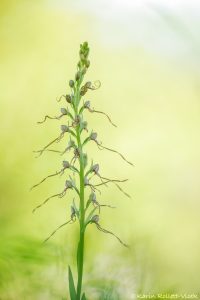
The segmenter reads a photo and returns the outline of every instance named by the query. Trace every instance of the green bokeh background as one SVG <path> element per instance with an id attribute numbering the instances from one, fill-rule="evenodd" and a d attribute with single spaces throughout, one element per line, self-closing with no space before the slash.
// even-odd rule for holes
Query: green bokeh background
<path id="1" fill-rule="evenodd" d="M 73 78 L 78 57 L 79 44 L 85 40 L 89 41 L 91 66 L 87 74 L 89 80 L 100 80 L 103 86 L 98 90 L 87 94 L 87 98 L 96 109 L 106 111 L 118 125 L 117 129 L 112 127 L 102 115 L 87 115 L 90 128 L 98 132 L 99 139 L 107 146 L 117 149 L 135 164 L 134 169 L 127 165 L 115 154 L 98 150 L 95 145 L 89 146 L 88 154 L 101 165 L 101 173 L 109 177 L 130 178 L 124 187 L 132 196 L 131 200 L 125 197 L 113 186 L 103 188 L 102 194 L 97 200 L 117 206 L 115 210 L 102 210 L 101 225 L 116 233 L 131 246 L 130 250 L 123 248 L 114 238 L 104 235 L 91 226 L 86 238 L 85 273 L 85 289 L 89 299 L 134 299 L 134 293 L 195 293 L 199 292 L 200 258 L 199 230 L 200 226 L 199 211 L 200 181 L 200 143 L 199 134 L 200 124 L 199 53 L 200 49 L 198 7 L 195 1 L 184 1 L 176 6 L 167 6 L 167 1 L 131 6 L 129 1 L 94 2 L 89 1 L 2 1 L 0 3 L 0 98 L 1 142 L 0 153 L 1 165 L 0 188 L 0 300 L 68 299 L 67 272 L 68 263 L 74 267 L 77 238 L 77 225 L 64 228 L 45 245 L 40 244 L 52 231 L 69 217 L 72 193 L 62 199 L 54 199 L 33 215 L 31 210 L 48 196 L 62 190 L 64 177 L 51 179 L 30 193 L 29 188 L 44 177 L 59 169 L 62 158 L 53 153 L 46 153 L 38 159 L 34 158 L 33 150 L 37 150 L 57 136 L 61 122 L 49 121 L 40 126 L 35 123 L 47 114 L 56 115 L 65 103 L 57 103 L 56 98 L 68 91 L 68 80 Z"/>

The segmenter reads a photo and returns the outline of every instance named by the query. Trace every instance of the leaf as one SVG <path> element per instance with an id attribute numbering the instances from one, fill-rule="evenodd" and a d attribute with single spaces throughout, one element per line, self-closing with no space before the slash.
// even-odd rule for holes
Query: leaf
<path id="1" fill-rule="evenodd" d="M 87 300 L 84 292 L 81 299 L 82 300 Z"/>
<path id="2" fill-rule="evenodd" d="M 91 140 L 90 137 L 87 137 L 84 141 L 82 145 L 83 146 L 89 141 Z"/>
<path id="3" fill-rule="evenodd" d="M 93 208 L 92 210 L 88 215 L 85 222 L 85 228 L 91 220 L 92 217 L 94 213 L 98 207 Z"/>
<path id="4" fill-rule="evenodd" d="M 88 201 L 87 201 L 85 210 L 87 210 L 87 209 L 89 206 L 91 202 L 91 200 L 89 198 Z"/>
<path id="5" fill-rule="evenodd" d="M 76 300 L 76 292 L 73 278 L 70 266 L 68 266 L 69 285 L 70 296 L 71 300 Z"/>

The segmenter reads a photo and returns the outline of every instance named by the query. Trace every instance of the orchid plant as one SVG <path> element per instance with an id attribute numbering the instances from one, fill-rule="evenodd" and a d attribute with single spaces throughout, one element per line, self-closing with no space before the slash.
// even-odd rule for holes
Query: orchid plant
<path id="1" fill-rule="evenodd" d="M 90 101 L 85 101 L 85 96 L 88 91 L 92 91 L 98 89 L 101 85 L 99 81 L 92 82 L 88 81 L 83 83 L 85 75 L 90 65 L 89 57 L 89 47 L 87 41 L 80 45 L 79 58 L 77 69 L 74 80 L 69 80 L 69 93 L 60 97 L 57 101 L 65 100 L 65 107 L 60 108 L 60 115 L 53 117 L 46 115 L 44 119 L 39 124 L 43 123 L 48 119 L 53 119 L 58 120 L 63 119 L 65 124 L 60 126 L 60 134 L 40 150 L 36 151 L 37 156 L 41 156 L 44 152 L 48 151 L 57 153 L 63 156 L 67 156 L 72 159 L 63 160 L 60 170 L 54 173 L 49 175 L 33 186 L 31 189 L 35 188 L 49 178 L 54 176 L 63 175 L 68 171 L 69 174 L 62 191 L 49 197 L 33 209 L 33 213 L 40 208 L 53 198 L 61 198 L 65 196 L 69 189 L 74 191 L 75 197 L 71 203 L 71 210 L 69 214 L 69 219 L 67 220 L 57 228 L 43 241 L 46 242 L 61 228 L 68 224 L 79 222 L 79 239 L 77 249 L 77 282 L 76 284 L 70 266 L 68 268 L 69 290 L 71 300 L 87 300 L 82 287 L 84 256 L 84 244 L 86 231 L 89 225 L 95 225 L 98 230 L 104 233 L 114 236 L 123 246 L 128 247 L 117 235 L 101 226 L 100 221 L 101 207 L 115 208 L 107 204 L 103 204 L 98 201 L 97 192 L 100 192 L 100 187 L 111 183 L 115 184 L 118 189 L 128 197 L 131 197 L 121 188 L 120 183 L 124 182 L 128 179 L 121 180 L 104 177 L 100 172 L 100 168 L 98 163 L 92 163 L 88 167 L 88 156 L 86 152 L 87 143 L 94 142 L 98 148 L 107 150 L 115 153 L 120 156 L 123 160 L 132 165 L 122 154 L 115 150 L 104 146 L 98 139 L 97 133 L 93 131 L 89 133 L 88 128 L 88 124 L 85 118 L 85 112 L 100 114 L 105 116 L 112 126 L 116 127 L 109 116 L 105 113 L 91 107 Z M 67 148 L 61 151 L 48 148 L 54 144 L 59 142 L 66 137 L 68 141 Z M 99 183 L 92 183 L 94 175 L 99 179 Z M 90 193 L 87 199 L 85 191 L 89 188 Z M 71 158 L 69 152 L 73 153 Z M 76 183 L 78 179 L 79 184 Z"/>

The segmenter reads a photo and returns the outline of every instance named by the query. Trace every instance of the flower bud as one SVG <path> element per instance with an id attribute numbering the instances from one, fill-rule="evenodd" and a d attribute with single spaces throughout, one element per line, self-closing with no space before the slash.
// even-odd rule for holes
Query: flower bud
<path id="1" fill-rule="evenodd" d="M 96 164 L 92 166 L 91 171 L 95 173 L 96 175 L 98 173 L 99 169 L 99 164 Z"/>
<path id="2" fill-rule="evenodd" d="M 66 180 L 65 184 L 66 188 L 73 188 L 73 185 L 71 181 L 70 180 Z"/>
<path id="3" fill-rule="evenodd" d="M 84 62 L 85 58 L 84 54 L 81 53 L 80 56 L 81 61 Z"/>
<path id="4" fill-rule="evenodd" d="M 70 167 L 70 163 L 67 161 L 63 161 L 63 163 L 62 164 L 64 169 L 69 168 Z"/>
<path id="5" fill-rule="evenodd" d="M 84 42 L 82 47 L 84 48 L 88 48 L 88 42 L 86 41 Z"/>
<path id="6" fill-rule="evenodd" d="M 96 132 L 92 132 L 90 136 L 90 139 L 95 141 L 97 137 L 97 133 Z"/>
<path id="7" fill-rule="evenodd" d="M 85 48 L 84 51 L 85 58 L 87 59 L 89 52 L 89 48 Z"/>
<path id="8" fill-rule="evenodd" d="M 86 101 L 84 104 L 84 108 L 90 108 L 90 101 Z"/>
<path id="9" fill-rule="evenodd" d="M 91 218 L 91 222 L 96 223 L 100 222 L 99 221 L 99 215 L 95 215 Z"/>
<path id="10" fill-rule="evenodd" d="M 82 71 L 83 76 L 85 74 L 86 74 L 87 69 L 84 67 Z"/>
<path id="11" fill-rule="evenodd" d="M 71 139 L 68 143 L 68 147 L 69 149 L 75 147 L 75 142 L 72 140 Z"/>
<path id="12" fill-rule="evenodd" d="M 89 68 L 90 64 L 90 61 L 88 59 L 85 64 L 86 68 Z"/>
<path id="13" fill-rule="evenodd" d="M 66 100 L 68 103 L 72 103 L 72 99 L 70 95 L 66 95 Z"/>
<path id="14" fill-rule="evenodd" d="M 62 115 L 67 115 L 67 110 L 65 108 L 61 108 L 60 110 Z"/>
<path id="15" fill-rule="evenodd" d="M 80 71 L 78 71 L 75 76 L 76 81 L 78 81 L 80 79 L 81 75 Z"/>
<path id="16" fill-rule="evenodd" d="M 69 85 L 72 89 L 74 86 L 74 81 L 72 80 L 69 81 Z"/>
<path id="17" fill-rule="evenodd" d="M 87 90 L 88 89 L 84 86 L 82 86 L 80 91 L 80 95 L 83 96 L 86 94 Z"/>
<path id="18" fill-rule="evenodd" d="M 81 120 L 81 116 L 80 115 L 76 115 L 75 120 L 76 123 L 79 124 Z"/>
<path id="19" fill-rule="evenodd" d="M 69 132 L 69 127 L 65 125 L 61 125 L 61 130 L 63 133 L 68 132 Z"/>
<path id="20" fill-rule="evenodd" d="M 85 85 L 86 88 L 91 88 L 92 84 L 91 82 L 86 82 Z"/>
<path id="21" fill-rule="evenodd" d="M 92 192 L 89 197 L 89 200 L 92 202 L 96 202 L 96 194 L 93 192 Z"/>
<path id="22" fill-rule="evenodd" d="M 87 125 L 88 125 L 87 121 L 83 121 L 81 124 L 81 125 L 83 129 L 87 129 Z"/>

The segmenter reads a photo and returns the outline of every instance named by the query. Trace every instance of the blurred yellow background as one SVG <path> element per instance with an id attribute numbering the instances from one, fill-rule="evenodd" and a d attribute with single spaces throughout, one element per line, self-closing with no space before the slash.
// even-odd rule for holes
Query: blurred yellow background
<path id="1" fill-rule="evenodd" d="M 107 112 L 119 128 L 113 128 L 103 116 L 87 113 L 89 128 L 98 132 L 99 139 L 107 146 L 118 150 L 134 163 L 134 168 L 127 165 L 114 153 L 99 150 L 94 144 L 89 149 L 89 156 L 101 165 L 100 174 L 113 178 L 130 178 L 124 187 L 132 197 L 130 201 L 113 186 L 103 188 L 98 200 L 117 206 L 115 210 L 103 209 L 101 215 L 101 225 L 113 231 L 131 246 L 130 250 L 125 249 L 112 237 L 104 235 L 91 226 L 87 234 L 85 262 L 85 289 L 89 299 L 134 299 L 134 293 L 199 293 L 200 257 L 200 220 L 199 216 L 200 176 L 200 141 L 199 137 L 200 117 L 199 49 L 200 7 L 197 1 L 104 1 L 80 1 L 48 0 L 44 1 L 2 0 L 0 4 L 0 101 L 1 139 L 0 156 L 1 160 L 0 201 L 0 296 L 1 300 L 68 299 L 67 266 L 74 263 L 77 238 L 77 226 L 71 226 L 62 229 L 46 244 L 41 246 L 41 241 L 69 216 L 72 193 L 62 199 L 54 199 L 34 214 L 31 210 L 48 196 L 62 190 L 64 177 L 51 179 L 30 193 L 29 188 L 44 177 L 60 169 L 62 158 L 54 153 L 46 153 L 35 160 L 33 150 L 38 150 L 58 135 L 60 125 L 63 121 L 50 120 L 40 126 L 36 123 L 46 115 L 59 115 L 59 108 L 65 105 L 64 101 L 57 103 L 56 98 L 69 91 L 68 80 L 73 79 L 78 59 L 79 44 L 86 40 L 89 44 L 91 65 L 87 74 L 88 81 L 100 80 L 103 86 L 98 90 L 87 94 L 86 99 L 91 101 L 93 108 Z"/>

